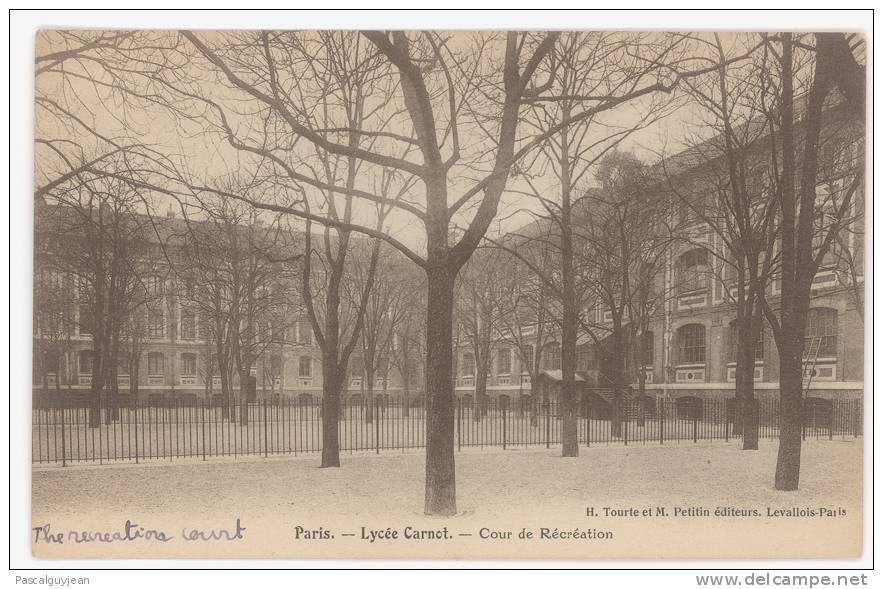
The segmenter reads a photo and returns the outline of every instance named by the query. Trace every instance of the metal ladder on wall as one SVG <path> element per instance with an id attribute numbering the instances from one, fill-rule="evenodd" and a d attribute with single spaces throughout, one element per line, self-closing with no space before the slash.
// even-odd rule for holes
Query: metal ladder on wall
<path id="1" fill-rule="evenodd" d="M 802 411 L 802 437 L 806 440 L 807 432 L 807 419 L 805 402 L 809 391 L 809 387 L 816 372 L 815 368 L 822 341 L 822 336 L 815 336 L 810 341 L 806 356 L 803 360 L 803 378 L 802 389 L 804 405 Z M 813 425 L 815 425 L 815 408 L 813 411 Z"/>
<path id="2" fill-rule="evenodd" d="M 809 348 L 807 354 L 803 360 L 803 384 L 802 389 L 805 397 L 816 371 L 815 367 L 822 341 L 822 336 L 815 336 L 810 341 Z"/>

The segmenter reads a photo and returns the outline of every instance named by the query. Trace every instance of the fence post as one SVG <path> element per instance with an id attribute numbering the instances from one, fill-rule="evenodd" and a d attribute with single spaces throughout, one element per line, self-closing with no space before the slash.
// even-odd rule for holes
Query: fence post
<path id="1" fill-rule="evenodd" d="M 267 401 L 266 396 L 262 401 L 263 406 L 264 434 L 264 453 L 265 459 L 268 455 L 268 426 L 267 405 Z"/>
<path id="2" fill-rule="evenodd" d="M 457 452 L 459 452 L 462 447 L 463 441 L 463 397 L 457 397 Z"/>
<path id="3" fill-rule="evenodd" d="M 507 419 L 506 421 L 507 413 L 507 408 L 505 402 L 502 405 L 502 440 L 503 450 L 506 450 L 507 446 L 506 444 L 507 430 Z"/>
<path id="4" fill-rule="evenodd" d="M 724 420 L 723 418 L 724 424 L 724 432 L 725 442 L 729 442 L 729 413 L 726 401 L 725 399 L 723 402 Z M 744 423 L 744 417 L 743 419 L 743 425 Z M 743 427 L 744 430 L 744 424 Z"/>
<path id="5" fill-rule="evenodd" d="M 591 406 L 592 400 L 591 396 L 587 396 L 585 404 L 586 418 L 586 447 L 590 447 L 591 429 Z"/>
<path id="6" fill-rule="evenodd" d="M 375 448 L 376 454 L 379 454 L 379 422 L 377 412 L 377 397 L 374 397 L 371 401 L 371 405 L 369 409 L 373 414 L 373 421 L 372 425 L 374 430 L 375 438 Z"/>
<path id="7" fill-rule="evenodd" d="M 665 407 L 664 400 L 661 398 L 657 399 L 658 407 L 659 433 L 659 441 L 661 445 L 664 444 L 664 424 L 665 422 L 664 417 Z"/>
<path id="8" fill-rule="evenodd" d="M 694 443 L 698 443 L 698 413 L 699 415 L 698 407 L 696 407 L 693 412 L 693 439 Z"/>
<path id="9" fill-rule="evenodd" d="M 103 447 L 102 436 L 102 425 L 103 421 L 102 417 L 101 404 L 102 395 L 100 393 L 97 400 L 98 402 L 98 422 L 99 444 L 98 454 L 99 460 L 99 464 L 103 464 L 102 447 Z M 94 441 L 94 436 L 93 439 L 93 459 L 95 454 Z M 86 448 L 88 453 L 88 438 L 86 441 Z M 111 446 L 108 444 L 108 448 Z"/>
<path id="10" fill-rule="evenodd" d="M 550 420 L 551 406 L 549 402 L 544 402 L 543 406 L 545 411 L 545 428 L 546 448 L 549 449 L 550 447 Z"/>
<path id="11" fill-rule="evenodd" d="M 802 438 L 805 442 L 806 438 L 807 422 L 807 418 L 806 405 L 801 403 L 801 430 Z"/>
<path id="12" fill-rule="evenodd" d="M 837 405 L 836 401 L 832 401 L 831 410 L 828 417 L 828 422 L 829 428 L 828 435 L 828 439 L 831 440 L 833 439 L 833 425 L 835 417 L 835 408 Z"/>
<path id="13" fill-rule="evenodd" d="M 853 400 L 851 403 L 853 410 L 852 412 L 853 416 L 853 437 L 858 437 L 859 433 L 860 413 L 857 409 L 859 405 L 858 400 Z"/>
<path id="14" fill-rule="evenodd" d="M 203 400 L 202 404 L 201 429 L 201 435 L 202 457 L 203 461 L 207 460 L 206 459 L 206 452 L 205 431 L 206 411 L 205 403 Z"/>
<path id="15" fill-rule="evenodd" d="M 134 423 L 135 445 L 135 460 L 137 465 L 139 462 L 139 448 L 138 427 L 139 411 L 138 413 L 139 401 L 136 397 L 134 400 Z"/>
<path id="16" fill-rule="evenodd" d="M 628 444 L 629 417 L 628 407 L 628 403 L 627 401 L 623 404 L 625 405 L 623 413 L 623 421 L 622 419 L 624 445 L 627 446 Z"/>
<path id="17" fill-rule="evenodd" d="M 66 465 L 66 448 L 65 425 L 65 405 L 67 404 L 67 400 L 63 400 L 61 404 L 61 426 L 62 448 L 62 466 L 65 467 Z"/>

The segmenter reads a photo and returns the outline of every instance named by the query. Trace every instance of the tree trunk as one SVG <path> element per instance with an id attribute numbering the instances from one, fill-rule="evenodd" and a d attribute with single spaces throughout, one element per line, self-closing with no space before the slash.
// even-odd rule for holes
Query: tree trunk
<path id="1" fill-rule="evenodd" d="M 793 341 L 788 343 L 787 349 L 782 351 L 780 358 L 780 375 L 779 444 L 775 480 L 775 489 L 785 491 L 793 491 L 798 489 L 799 482 L 802 430 L 802 346 Z"/>
<path id="2" fill-rule="evenodd" d="M 232 396 L 232 393 L 230 379 L 230 373 L 227 367 L 226 358 L 219 355 L 218 360 L 219 375 L 221 380 L 221 390 L 223 398 L 222 418 L 228 419 L 232 419 L 230 408 Z"/>
<path id="3" fill-rule="evenodd" d="M 427 515 L 456 515 L 455 461 L 454 456 L 454 411 L 452 331 L 454 277 L 448 266 L 439 264 L 427 268 L 428 285 L 426 341 L 426 385 L 427 407 L 425 505 L 424 510 Z"/>
<path id="4" fill-rule="evenodd" d="M 783 63 L 781 112 L 782 166 L 781 212 L 782 241 L 781 262 L 782 282 L 780 331 L 777 341 L 780 358 L 780 438 L 774 488 L 786 491 L 797 490 L 799 481 L 802 428 L 803 340 L 813 278 L 817 269 L 814 260 L 815 253 L 812 244 L 820 130 L 823 107 L 839 66 L 832 43 L 838 37 L 831 33 L 820 33 L 816 36 L 816 57 L 813 81 L 808 97 L 805 115 L 799 196 L 795 186 L 795 142 L 793 101 L 792 40 L 790 34 L 783 35 L 782 58 Z"/>
<path id="5" fill-rule="evenodd" d="M 366 393 L 366 411 L 365 415 L 366 423 L 372 423 L 374 418 L 373 414 L 374 410 L 374 376 L 375 372 L 373 368 L 366 366 L 365 381 Z M 373 359 L 371 361 L 373 364 Z"/>
<path id="6" fill-rule="evenodd" d="M 487 357 L 484 351 L 480 355 L 476 355 L 475 385 L 474 389 L 473 410 L 473 421 L 480 421 L 482 417 L 486 416 L 487 408 L 487 392 L 488 366 Z"/>
<path id="7" fill-rule="evenodd" d="M 108 356 L 107 377 L 108 399 L 108 413 L 105 420 L 108 425 L 113 421 L 119 421 L 120 417 L 119 402 L 119 389 L 118 380 L 119 368 L 118 364 L 119 350 L 119 337 L 116 333 L 111 336 Z"/>
<path id="8" fill-rule="evenodd" d="M 537 426 L 538 424 L 539 401 L 538 396 L 538 390 L 536 382 L 531 374 L 530 395 L 530 422 L 531 426 Z"/>
<path id="9" fill-rule="evenodd" d="M 239 400 L 239 425 L 244 427 L 249 425 L 249 417 L 248 413 L 249 405 L 250 377 L 250 370 L 244 367 L 239 374 L 239 387 L 240 391 Z"/>
<path id="10" fill-rule="evenodd" d="M 140 353 L 134 345 L 131 349 L 130 364 L 130 391 L 131 399 L 133 403 L 138 400 L 140 381 L 139 382 L 140 364 Z"/>
<path id="11" fill-rule="evenodd" d="M 577 320 L 569 320 L 568 313 L 565 306 L 565 318 L 562 328 L 561 364 L 562 370 L 561 392 L 562 428 L 562 457 L 575 457 L 579 455 L 577 431 L 577 413 L 575 383 L 575 355 L 577 335 Z"/>
<path id="12" fill-rule="evenodd" d="M 104 346 L 99 343 L 93 346 L 92 380 L 91 387 L 91 403 L 88 424 L 89 428 L 97 428 L 100 424 L 100 417 L 104 384 L 105 367 L 104 363 L 105 355 Z M 98 341 L 97 337 L 92 341 Z"/>
<path id="13" fill-rule="evenodd" d="M 611 435 L 618 438 L 622 436 L 622 431 L 624 391 L 625 386 L 624 381 L 623 359 L 625 355 L 623 331 L 621 325 L 618 321 L 613 327 L 613 332 L 611 336 L 612 348 L 609 365 L 612 372 L 613 398 L 611 417 Z"/>
<path id="14" fill-rule="evenodd" d="M 405 374 L 402 378 L 403 384 L 403 392 L 402 407 L 403 417 L 410 417 L 410 378 L 409 371 L 405 369 Z"/>
<path id="15" fill-rule="evenodd" d="M 757 450 L 759 441 L 759 416 L 754 395 L 754 378 L 755 356 L 761 320 L 756 309 L 751 307 L 750 313 L 745 314 L 739 326 L 737 345 L 738 347 L 736 373 L 736 413 L 739 417 L 743 439 L 743 450 Z"/>
<path id="16" fill-rule="evenodd" d="M 341 403 L 341 386 L 342 382 L 341 373 L 337 363 L 337 359 L 326 353 L 323 366 L 323 404 L 322 423 L 323 433 L 322 454 L 320 468 L 340 467 L 339 448 L 339 423 Z"/>

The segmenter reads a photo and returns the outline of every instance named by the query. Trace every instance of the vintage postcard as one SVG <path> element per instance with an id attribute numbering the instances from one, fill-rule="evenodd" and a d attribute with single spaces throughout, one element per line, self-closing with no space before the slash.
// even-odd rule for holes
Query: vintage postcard
<path id="1" fill-rule="evenodd" d="M 868 38 L 857 32 L 576 31 L 43 29 L 36 35 L 35 84 L 31 551 L 38 558 L 498 559 L 834 559 L 863 556 L 865 247 Z"/>

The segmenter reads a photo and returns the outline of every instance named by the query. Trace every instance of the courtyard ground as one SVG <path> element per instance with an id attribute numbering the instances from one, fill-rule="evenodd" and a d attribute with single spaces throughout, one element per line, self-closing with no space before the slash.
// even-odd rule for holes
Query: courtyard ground
<path id="1" fill-rule="evenodd" d="M 742 557 L 859 556 L 861 551 L 862 438 L 844 441 L 815 440 L 804 443 L 800 491 L 779 493 L 772 486 L 777 444 L 769 441 L 758 452 L 742 452 L 736 444 L 582 448 L 579 458 L 561 458 L 556 450 L 467 451 L 456 455 L 458 515 L 447 519 L 423 516 L 424 453 L 343 455 L 340 469 L 319 469 L 317 456 L 238 460 L 181 461 L 169 464 L 34 467 L 32 525 L 50 524 L 53 532 L 121 530 L 127 519 L 145 528 L 165 531 L 177 538 L 166 543 L 93 541 L 59 546 L 31 540 L 36 555 L 133 556 L 375 557 L 379 558 L 443 556 L 466 558 L 509 557 Z M 244 541 L 191 543 L 180 541 L 185 529 L 231 528 L 237 517 L 246 529 Z M 410 540 L 402 537 L 406 528 L 436 530 L 447 527 L 450 539 Z M 538 538 L 542 528 L 584 532 L 597 537 L 580 539 Z M 398 538 L 370 541 L 362 538 L 363 530 L 398 530 Z M 297 527 L 334 534 L 334 539 L 305 539 Z M 535 533 L 532 539 L 516 538 L 523 528 Z M 492 530 L 504 538 L 481 538 Z M 811 515 L 822 507 L 833 511 Z"/>

